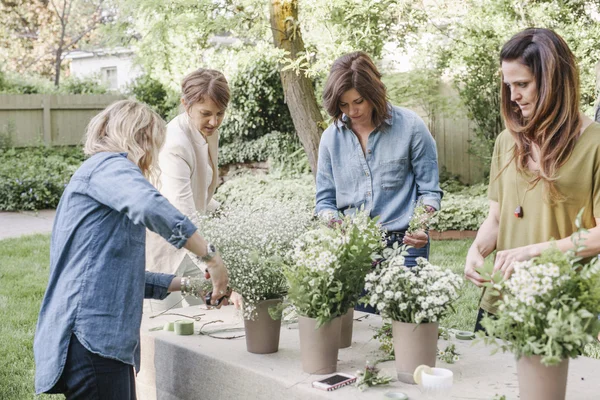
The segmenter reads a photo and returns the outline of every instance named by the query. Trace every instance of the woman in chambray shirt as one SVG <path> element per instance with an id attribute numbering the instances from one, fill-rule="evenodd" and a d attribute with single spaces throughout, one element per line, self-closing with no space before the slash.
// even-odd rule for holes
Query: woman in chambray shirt
<path id="1" fill-rule="evenodd" d="M 158 152 L 165 139 L 165 125 L 161 118 L 146 106 L 135 101 L 123 100 L 111 105 L 91 121 L 86 132 L 85 153 L 90 156 L 74 174 L 65 190 L 58 207 L 52 234 L 50 254 L 50 277 L 39 315 L 34 344 L 36 393 L 64 393 L 68 399 L 135 399 L 135 370 L 139 371 L 140 331 L 143 297 L 164 299 L 170 291 L 188 291 L 187 279 L 168 274 L 145 272 L 145 250 L 146 228 L 156 232 L 177 248 L 184 247 L 206 260 L 213 285 L 213 301 L 224 294 L 228 283 L 228 275 L 219 254 L 207 254 L 209 245 L 196 231 L 196 227 L 161 195 L 147 179 L 154 179 L 159 172 L 155 163 Z"/>
<path id="2" fill-rule="evenodd" d="M 387 100 L 386 88 L 381 79 L 381 75 L 368 55 L 363 52 L 354 52 L 341 57 L 334 62 L 325 86 L 323 97 L 325 108 L 334 121 L 323 133 L 320 144 L 316 186 L 316 213 L 321 216 L 334 215 L 338 212 L 349 213 L 364 207 L 372 217 L 379 216 L 383 228 L 387 231 L 388 245 L 398 242 L 412 246 L 406 259 L 407 266 L 415 266 L 417 257 L 429 258 L 429 239 L 427 233 L 422 231 L 409 235 L 405 233 L 416 203 L 419 199 L 432 212 L 440 209 L 442 192 L 439 186 L 437 155 L 435 141 L 422 120 L 413 111 L 391 105 Z"/>

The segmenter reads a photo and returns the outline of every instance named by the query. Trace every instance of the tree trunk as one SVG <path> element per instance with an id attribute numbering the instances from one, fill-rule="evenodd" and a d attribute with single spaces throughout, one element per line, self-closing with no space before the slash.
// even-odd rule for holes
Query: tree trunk
<path id="1" fill-rule="evenodd" d="M 54 83 L 55 87 L 59 87 L 60 79 L 60 72 L 62 60 L 62 49 L 58 48 L 56 52 L 55 67 L 55 78 Z"/>
<path id="2" fill-rule="evenodd" d="M 322 132 L 323 119 L 317 103 L 312 82 L 302 71 L 298 75 L 293 69 L 280 72 L 286 102 L 289 109 L 296 130 L 300 140 L 306 152 L 313 174 L 316 175 L 319 143 Z M 298 0 L 271 0 L 270 7 L 270 20 L 274 43 L 275 47 L 288 51 L 290 59 L 296 59 L 296 55 L 304 53 L 305 49 L 298 24 Z"/>

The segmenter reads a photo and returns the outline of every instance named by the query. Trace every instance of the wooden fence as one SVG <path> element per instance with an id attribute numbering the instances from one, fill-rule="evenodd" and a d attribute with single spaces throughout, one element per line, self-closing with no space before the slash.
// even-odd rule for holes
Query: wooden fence
<path id="1" fill-rule="evenodd" d="M 91 118 L 111 103 L 123 97 L 115 95 L 0 95 L 0 134 L 10 133 L 13 145 L 20 147 L 31 146 L 42 144 L 50 146 L 59 145 L 74 145 L 81 144 L 85 129 Z M 476 159 L 468 154 L 469 139 L 474 138 L 473 123 L 465 117 L 437 115 L 434 123 L 430 127 L 437 144 L 440 168 L 445 167 L 450 173 L 457 174 L 464 183 L 473 183 L 483 181 L 483 169 Z M 459 112 L 453 114 L 460 115 L 465 113 Z M 424 113 L 417 111 L 420 115 Z"/>
<path id="2" fill-rule="evenodd" d="M 85 129 L 90 119 L 111 103 L 124 97 L 116 95 L 39 95 L 0 95 L 0 134 L 9 135 L 14 146 L 31 146 L 41 144 L 49 146 L 58 145 L 70 145 L 81 144 Z"/>

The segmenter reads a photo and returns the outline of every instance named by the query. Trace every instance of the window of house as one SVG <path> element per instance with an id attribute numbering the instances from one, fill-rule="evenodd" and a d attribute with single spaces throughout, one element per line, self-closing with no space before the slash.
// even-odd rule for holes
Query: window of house
<path id="1" fill-rule="evenodd" d="M 117 89 L 118 87 L 117 71 L 117 67 L 107 67 L 101 69 L 101 74 L 104 85 L 105 84 L 111 89 Z"/>

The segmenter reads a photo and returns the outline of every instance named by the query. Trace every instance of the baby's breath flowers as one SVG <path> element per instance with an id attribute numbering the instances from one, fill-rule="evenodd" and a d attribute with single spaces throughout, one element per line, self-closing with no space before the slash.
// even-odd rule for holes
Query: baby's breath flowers
<path id="1" fill-rule="evenodd" d="M 383 262 L 376 267 L 374 271 L 368 274 L 365 279 L 365 288 L 370 293 L 362 300 L 376 308 L 384 318 L 389 318 L 396 321 L 411 323 L 436 322 L 448 311 L 452 302 L 458 298 L 458 290 L 462 283 L 462 279 L 451 271 L 431 264 L 424 258 L 417 258 L 417 266 L 410 268 L 404 265 L 403 247 L 396 246 Z"/>
<path id="2" fill-rule="evenodd" d="M 266 199 L 262 201 L 249 204 L 237 203 L 234 207 L 221 209 L 216 214 L 196 215 L 195 222 L 202 235 L 217 247 L 229 272 L 230 287 L 243 297 L 243 314 L 245 318 L 252 319 L 258 302 L 263 300 L 281 298 L 287 293 L 287 285 L 283 272 L 283 265 L 290 262 L 292 244 L 300 232 L 305 231 L 311 224 L 311 211 L 302 203 L 288 200 L 284 201 Z M 196 262 L 201 263 L 197 258 L 192 257 Z"/>

